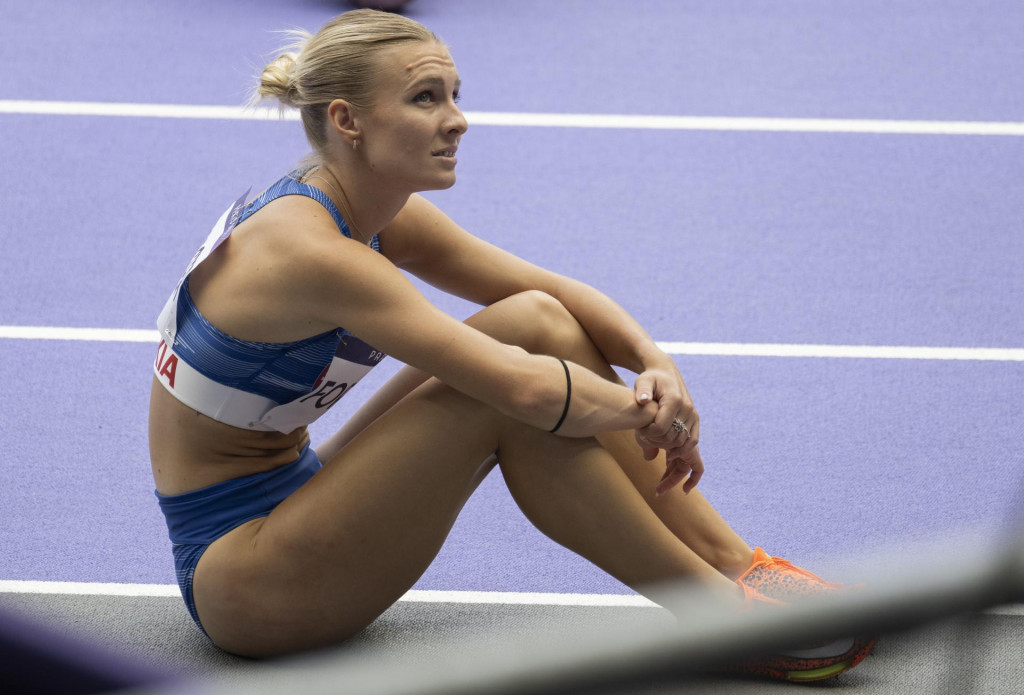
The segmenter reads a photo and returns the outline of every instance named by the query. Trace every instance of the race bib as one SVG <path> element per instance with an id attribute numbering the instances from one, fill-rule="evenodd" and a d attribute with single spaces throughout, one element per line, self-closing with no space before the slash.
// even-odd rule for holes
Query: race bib
<path id="1" fill-rule="evenodd" d="M 345 333 L 330 364 L 322 372 L 310 392 L 290 402 L 270 409 L 260 420 L 260 424 L 281 432 L 290 432 L 299 426 L 311 424 L 332 406 L 386 356 L 354 336 Z"/>

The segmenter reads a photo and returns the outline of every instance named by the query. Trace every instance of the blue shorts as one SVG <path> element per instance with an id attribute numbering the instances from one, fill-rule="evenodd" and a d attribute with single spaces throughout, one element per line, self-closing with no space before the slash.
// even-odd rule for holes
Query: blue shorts
<path id="1" fill-rule="evenodd" d="M 308 443 L 296 461 L 267 472 L 242 477 L 178 495 L 164 495 L 155 493 L 168 526 L 178 583 L 189 613 L 198 626 L 203 629 L 198 617 L 193 596 L 193 582 L 194 572 L 201 556 L 210 544 L 233 529 L 246 522 L 269 515 L 274 508 L 311 478 L 323 466 Z"/>

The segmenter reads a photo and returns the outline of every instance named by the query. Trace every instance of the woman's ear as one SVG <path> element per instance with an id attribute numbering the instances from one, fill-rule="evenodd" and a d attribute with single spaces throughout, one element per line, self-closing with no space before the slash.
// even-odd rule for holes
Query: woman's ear
<path id="1" fill-rule="evenodd" d="M 355 112 L 351 104 L 341 99 L 336 99 L 328 105 L 327 112 L 329 128 L 339 135 L 349 146 L 360 141 L 361 131 L 356 122 Z"/>

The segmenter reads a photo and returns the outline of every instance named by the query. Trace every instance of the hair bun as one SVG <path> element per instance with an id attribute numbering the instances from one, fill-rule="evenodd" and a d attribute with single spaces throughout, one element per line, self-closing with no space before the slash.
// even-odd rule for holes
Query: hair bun
<path id="1" fill-rule="evenodd" d="M 279 55 L 263 69 L 257 91 L 260 96 L 275 99 L 287 106 L 298 106 L 299 94 L 298 83 L 295 77 L 295 65 L 299 54 L 292 52 L 286 52 Z"/>

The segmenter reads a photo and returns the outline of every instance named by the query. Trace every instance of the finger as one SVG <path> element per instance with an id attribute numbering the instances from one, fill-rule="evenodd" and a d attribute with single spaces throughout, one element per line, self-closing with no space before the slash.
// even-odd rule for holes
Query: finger
<path id="1" fill-rule="evenodd" d="M 695 488 L 704 474 L 705 468 L 702 458 L 698 450 L 694 449 L 689 458 L 692 472 L 689 478 L 683 486 L 684 493 L 687 494 Z"/>
<path id="2" fill-rule="evenodd" d="M 700 437 L 700 424 L 699 417 L 695 411 L 693 424 L 689 428 L 690 435 L 686 443 L 687 447 L 686 455 L 689 455 L 690 451 L 694 449 L 698 446 Z"/>
<path id="3" fill-rule="evenodd" d="M 637 441 L 642 448 L 656 447 L 660 449 L 665 449 L 671 447 L 674 442 L 674 437 L 660 437 L 646 427 L 637 431 Z"/>
<path id="4" fill-rule="evenodd" d="M 689 458 L 683 455 L 682 452 L 683 446 L 666 449 L 666 457 L 669 464 L 677 468 L 681 467 L 690 468 L 690 462 Z"/>
<path id="5" fill-rule="evenodd" d="M 677 447 L 682 449 L 681 458 L 686 458 L 690 451 L 698 445 L 700 433 L 699 422 L 699 417 L 694 412 L 691 424 L 684 424 L 684 428 L 676 434 L 675 448 Z"/>
<path id="6" fill-rule="evenodd" d="M 690 437 L 686 437 L 678 447 L 680 451 L 680 457 L 683 458 L 689 459 L 692 451 L 699 445 L 699 433 L 691 433 Z M 681 433 L 681 436 L 685 437 L 685 433 Z"/>
<path id="7" fill-rule="evenodd" d="M 676 418 L 680 420 L 686 425 L 686 429 L 692 433 L 699 421 L 699 417 L 694 405 L 686 399 L 682 399 Z"/>
<path id="8" fill-rule="evenodd" d="M 662 476 L 659 480 L 656 486 L 655 490 L 656 496 L 662 494 L 662 489 L 666 482 L 670 477 L 674 470 L 672 465 L 670 462 L 666 464 L 666 469 Z"/>
<path id="9" fill-rule="evenodd" d="M 667 457 L 665 473 L 659 483 L 659 487 L 664 487 L 669 488 L 677 484 L 689 473 L 689 463 L 681 459 L 671 451 L 666 452 Z"/>
<path id="10" fill-rule="evenodd" d="M 700 427 L 700 417 L 696 410 L 691 404 L 688 408 L 688 416 L 684 420 L 690 433 L 699 433 Z M 686 410 L 688 406 L 684 406 L 684 410 Z"/>
<path id="11" fill-rule="evenodd" d="M 641 374 L 636 381 L 634 387 L 635 396 L 638 404 L 643 405 L 651 401 L 654 391 L 654 381 L 653 377 L 643 374 Z"/>
<path id="12" fill-rule="evenodd" d="M 656 496 L 662 494 L 667 489 L 671 487 L 671 478 L 675 472 L 674 465 L 670 462 L 666 466 L 666 468 L 655 489 Z"/>
<path id="13" fill-rule="evenodd" d="M 676 449 L 679 453 L 680 458 L 689 460 L 691 457 L 691 452 L 697 447 L 698 443 L 691 438 L 688 438 L 680 445 Z"/>
<path id="14" fill-rule="evenodd" d="M 641 433 L 641 429 L 634 432 L 636 442 L 641 449 L 645 460 L 652 460 L 659 450 L 659 448 L 657 444 L 651 441 Z"/>
<path id="15" fill-rule="evenodd" d="M 684 447 L 677 447 L 667 451 L 668 466 L 673 470 L 671 474 L 667 472 L 659 483 L 657 491 L 660 494 L 681 482 L 689 475 L 683 487 L 683 493 L 687 494 L 696 487 L 704 473 L 704 464 L 699 452 L 695 450 L 685 457 L 682 453 Z"/>
<path id="16" fill-rule="evenodd" d="M 636 442 L 641 449 L 644 459 L 649 461 L 655 458 L 660 450 L 658 446 L 650 441 L 641 434 L 641 429 L 634 432 Z"/>
<path id="17" fill-rule="evenodd" d="M 689 467 L 684 464 L 682 465 L 674 464 L 659 483 L 655 491 L 657 496 L 664 494 L 679 485 L 690 473 Z"/>
<path id="18" fill-rule="evenodd" d="M 650 430 L 650 438 L 659 439 L 665 439 L 671 431 L 673 438 L 676 433 L 672 429 L 672 424 L 675 419 L 681 402 L 675 398 L 666 397 L 659 402 L 659 409 L 653 422 L 646 428 Z"/>
<path id="19" fill-rule="evenodd" d="M 667 396 L 658 401 L 659 408 L 653 422 L 639 431 L 646 440 L 663 448 L 669 448 L 679 445 L 695 432 L 699 433 L 699 417 L 691 403 L 688 407 L 675 397 Z M 683 428 L 677 431 L 675 424 L 677 420 L 683 424 Z"/>
<path id="20" fill-rule="evenodd" d="M 682 447 L 687 447 L 687 451 L 693 447 L 691 443 L 691 433 L 684 424 L 682 427 L 677 427 L 681 420 L 675 419 L 670 426 L 667 434 L 663 437 L 656 437 L 653 433 L 645 432 L 644 435 L 646 441 L 656 444 L 662 448 L 667 450 L 678 449 Z M 680 456 L 677 458 L 685 458 L 685 456 Z"/>
<path id="21" fill-rule="evenodd" d="M 656 421 L 651 422 L 650 424 L 637 430 L 644 441 L 662 448 L 670 448 L 675 445 L 679 444 L 678 439 L 678 432 L 673 428 L 671 419 L 666 428 L 659 428 Z"/>
<path id="22" fill-rule="evenodd" d="M 668 424 L 671 429 L 667 432 L 667 436 L 675 437 L 681 434 L 684 437 L 690 436 L 685 433 L 692 434 L 695 428 L 695 424 L 699 421 L 699 417 L 692 403 L 686 402 L 682 399 L 670 398 L 666 398 L 659 402 L 659 406 L 667 406 L 674 414 Z M 660 410 L 651 426 L 659 424 L 658 416 L 662 414 L 661 409 Z M 681 430 L 676 430 L 675 425 L 676 421 L 682 423 L 683 427 Z"/>

